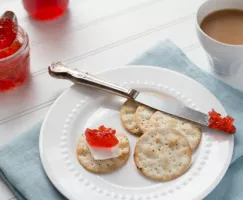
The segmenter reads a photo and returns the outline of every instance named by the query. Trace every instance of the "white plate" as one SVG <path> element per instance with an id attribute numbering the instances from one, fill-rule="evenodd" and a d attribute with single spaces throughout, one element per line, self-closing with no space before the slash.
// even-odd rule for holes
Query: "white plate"
<path id="1" fill-rule="evenodd" d="M 127 133 L 130 142 L 131 150 L 130 156 L 128 162 L 119 170 L 111 174 L 101 175 L 95 175 L 85 170 L 79 163 L 76 158 L 75 147 L 78 137 L 82 134 L 87 127 L 96 127 L 102 124 L 106 126 L 111 127 L 125 131 L 120 121 L 119 111 L 124 99 L 102 92 L 85 87 L 79 86 L 73 86 L 62 94 L 56 101 L 49 111 L 45 119 L 41 130 L 40 141 L 40 153 L 43 166 L 49 178 L 59 191 L 70 200 L 78 200 L 82 199 L 89 200 L 109 200 L 113 199 L 122 200 L 147 200 L 157 199 L 172 200 L 178 199 L 185 200 L 203 199 L 209 193 L 213 190 L 222 178 L 229 166 L 233 150 L 233 136 L 222 133 L 217 133 L 203 127 L 203 136 L 199 147 L 193 156 L 193 161 L 189 170 L 182 176 L 172 181 L 166 182 L 157 182 L 149 180 L 140 175 L 134 164 L 133 157 L 133 149 L 137 138 Z M 226 114 L 223 107 L 214 95 L 197 82 L 183 75 L 164 69 L 147 66 L 130 66 L 106 71 L 99 74 L 99 76 L 117 83 L 123 84 L 139 90 L 155 92 L 168 95 L 195 109 L 198 109 L 206 113 L 213 108 L 222 114 Z"/>

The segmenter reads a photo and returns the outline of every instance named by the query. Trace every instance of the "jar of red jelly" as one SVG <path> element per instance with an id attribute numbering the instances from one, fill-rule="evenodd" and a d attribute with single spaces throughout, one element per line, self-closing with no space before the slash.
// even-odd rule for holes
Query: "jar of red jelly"
<path id="1" fill-rule="evenodd" d="M 16 88 L 22 85 L 28 77 L 29 76 L 30 68 L 30 53 L 29 38 L 27 34 L 21 27 L 17 25 L 17 34 L 15 39 L 11 45 L 3 49 L 0 49 L 0 92 L 11 90 Z"/>
<path id="2" fill-rule="evenodd" d="M 69 2 L 69 0 L 22 0 L 25 9 L 29 14 L 32 17 L 38 20 L 50 20 L 55 19 L 61 16 L 67 9 Z"/>

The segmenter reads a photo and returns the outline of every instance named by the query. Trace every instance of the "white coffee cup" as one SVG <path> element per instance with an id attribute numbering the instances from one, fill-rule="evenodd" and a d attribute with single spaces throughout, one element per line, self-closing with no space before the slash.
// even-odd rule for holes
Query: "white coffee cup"
<path id="1" fill-rule="evenodd" d="M 201 44 L 208 56 L 209 61 L 212 67 L 214 72 L 221 75 L 231 75 L 235 73 L 243 64 L 243 45 L 233 45 L 222 43 L 213 39 L 204 33 L 200 27 L 202 20 L 209 14 L 215 11 L 225 9 L 243 9 L 243 0 L 208 0 L 202 4 L 199 8 L 197 12 L 196 18 L 197 24 L 197 34 L 199 38 Z"/>

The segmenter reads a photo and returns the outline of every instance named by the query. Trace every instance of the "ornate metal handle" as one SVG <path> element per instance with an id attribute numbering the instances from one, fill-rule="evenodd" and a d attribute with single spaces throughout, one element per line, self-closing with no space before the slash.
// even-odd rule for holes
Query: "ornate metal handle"
<path id="1" fill-rule="evenodd" d="M 129 99 L 135 99 L 139 92 L 133 89 L 127 88 L 107 81 L 99 78 L 90 74 L 87 72 L 75 70 L 69 68 L 64 64 L 60 62 L 55 62 L 57 63 L 53 63 L 48 67 L 49 73 L 52 77 L 60 79 L 66 79 L 71 81 L 77 84 L 80 84 L 92 87 L 99 89 L 118 95 Z"/>

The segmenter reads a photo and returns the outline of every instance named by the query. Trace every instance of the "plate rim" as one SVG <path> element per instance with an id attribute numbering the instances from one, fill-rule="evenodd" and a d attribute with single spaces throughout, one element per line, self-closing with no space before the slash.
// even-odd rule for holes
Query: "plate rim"
<path id="1" fill-rule="evenodd" d="M 59 100 L 60 99 L 68 92 L 73 89 L 76 85 L 77 84 L 74 84 L 64 90 L 56 99 L 51 106 L 45 116 L 43 122 L 41 126 L 39 140 L 39 146 L 40 158 L 43 169 L 49 180 L 60 193 L 65 197 L 69 199 L 72 199 L 70 195 L 64 190 L 63 191 L 63 187 L 58 184 L 58 183 L 54 181 L 56 178 L 48 172 L 47 168 L 47 164 L 44 158 L 43 147 L 42 143 L 43 139 L 43 132 L 44 128 L 49 116 L 52 111 L 53 108 Z M 218 103 L 220 103 L 225 113 L 227 113 L 224 107 L 221 102 L 212 92 L 199 82 L 195 80 L 188 76 L 173 70 L 167 69 L 167 68 L 150 65 L 124 65 L 122 66 L 109 68 L 92 73 L 92 74 L 97 75 L 101 75 L 101 77 L 103 73 L 114 71 L 122 69 L 137 68 L 139 69 L 144 68 L 156 70 L 161 71 L 168 71 L 175 74 L 179 76 L 182 76 L 190 81 L 194 82 L 194 83 L 198 84 L 206 90 L 217 99 Z M 221 181 L 226 173 L 230 165 L 233 156 L 234 144 L 234 138 L 232 135 L 231 144 L 230 155 L 227 160 L 226 163 L 218 176 L 218 177 L 201 195 L 197 197 L 201 199 L 202 199 L 212 192 Z"/>

